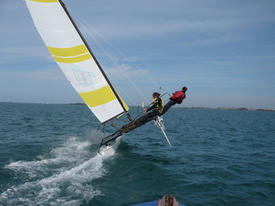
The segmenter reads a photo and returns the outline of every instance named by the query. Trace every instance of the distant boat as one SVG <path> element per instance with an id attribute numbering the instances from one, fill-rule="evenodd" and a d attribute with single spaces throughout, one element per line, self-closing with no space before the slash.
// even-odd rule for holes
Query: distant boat
<path id="1" fill-rule="evenodd" d="M 112 149 L 113 146 L 118 145 L 121 136 L 144 124 L 145 122 L 140 123 L 139 118 L 133 119 L 128 112 L 129 109 L 117 92 L 111 83 L 77 26 L 70 15 L 64 3 L 60 0 L 25 0 L 37 30 L 54 59 L 72 86 L 78 93 L 89 108 L 100 122 L 102 125 L 113 119 L 126 115 L 130 122 L 122 127 L 120 128 L 112 124 L 111 124 L 116 130 L 114 133 L 102 139 L 101 146 L 99 152 Z M 168 139 L 164 131 L 164 127 L 160 127 L 166 138 Z M 157 118 L 157 116 L 150 118 L 147 122 Z"/>

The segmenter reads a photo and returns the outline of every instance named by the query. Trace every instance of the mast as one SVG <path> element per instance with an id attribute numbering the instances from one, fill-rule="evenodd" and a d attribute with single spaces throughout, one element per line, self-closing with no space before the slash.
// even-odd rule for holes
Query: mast
<path id="1" fill-rule="evenodd" d="M 125 114 L 126 114 L 128 119 L 131 121 L 132 121 L 132 118 L 124 106 L 118 94 L 111 83 L 101 66 L 90 48 L 84 37 L 74 21 L 66 7 L 66 6 L 62 0 L 59 0 L 60 3 L 65 12 L 69 18 L 74 27 L 82 40 L 84 43 L 89 52 L 93 58 L 95 62 L 100 70 L 102 74 L 106 80 L 115 96 L 123 109 Z M 104 123 L 106 123 L 105 121 Z"/>

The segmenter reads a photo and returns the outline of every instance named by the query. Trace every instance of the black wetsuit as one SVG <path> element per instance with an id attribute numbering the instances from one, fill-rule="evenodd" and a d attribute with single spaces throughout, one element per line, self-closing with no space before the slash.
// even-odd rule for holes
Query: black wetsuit
<path id="1" fill-rule="evenodd" d="M 147 112 L 150 111 L 152 112 L 145 114 L 149 116 L 150 116 L 150 113 L 159 114 L 163 113 L 162 112 L 163 106 L 163 100 L 159 97 L 157 98 L 155 98 L 152 104 L 152 106 L 150 106 L 147 110 Z"/>
<path id="2" fill-rule="evenodd" d="M 158 116 L 161 115 L 163 107 L 163 100 L 159 97 L 155 99 L 151 106 L 146 110 L 151 112 L 146 113 L 148 114 L 143 115 L 132 121 L 126 125 L 125 125 L 121 128 L 123 133 L 126 133 L 134 129 L 135 128 L 139 127 L 144 124 L 154 119 Z"/>
<path id="3" fill-rule="evenodd" d="M 152 106 L 151 106 L 147 109 L 148 113 L 141 116 L 135 119 L 121 127 L 119 130 L 112 134 L 106 137 L 102 140 L 101 145 L 106 145 L 110 144 L 118 137 L 133 130 L 134 129 L 139 127 L 148 122 L 157 118 L 157 116 L 163 115 L 166 111 L 167 112 L 170 107 L 177 103 L 180 104 L 185 97 L 185 93 L 181 91 L 176 91 L 170 99 L 170 100 L 163 108 L 163 100 L 159 97 L 153 100 Z"/>

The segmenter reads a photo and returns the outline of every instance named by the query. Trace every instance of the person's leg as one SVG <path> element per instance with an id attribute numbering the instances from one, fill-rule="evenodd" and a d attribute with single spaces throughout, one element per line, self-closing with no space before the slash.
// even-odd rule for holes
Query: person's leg
<path id="1" fill-rule="evenodd" d="M 148 113 L 140 118 L 138 118 L 136 122 L 137 126 L 140 126 L 150 121 L 156 117 L 157 115 L 157 113 L 154 109 L 153 111 Z"/>
<path id="2" fill-rule="evenodd" d="M 158 116 L 160 115 L 157 111 L 153 110 L 153 111 L 146 114 L 147 115 L 142 115 L 142 116 L 138 118 L 123 126 L 121 129 L 123 133 L 127 133 L 132 130 L 139 127 L 148 122 L 154 119 Z"/>
<path id="3" fill-rule="evenodd" d="M 150 121 L 151 117 L 153 112 L 150 112 L 146 114 L 139 117 L 133 121 L 132 121 L 129 123 L 125 125 L 121 128 L 124 133 L 126 133 L 138 127 L 139 127 L 149 121 Z"/>
<path id="4" fill-rule="evenodd" d="M 164 107 L 162 113 L 162 115 L 167 112 L 170 107 L 176 104 L 176 102 L 172 100 L 170 100 Z"/>

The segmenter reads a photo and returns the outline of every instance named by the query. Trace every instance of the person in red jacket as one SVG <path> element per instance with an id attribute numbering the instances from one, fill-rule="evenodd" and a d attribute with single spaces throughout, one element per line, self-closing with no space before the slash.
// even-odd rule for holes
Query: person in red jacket
<path id="1" fill-rule="evenodd" d="M 177 103 L 177 104 L 181 104 L 184 99 L 186 98 L 186 94 L 185 94 L 187 90 L 187 87 L 184 86 L 181 91 L 175 91 L 177 92 L 173 93 L 173 96 L 171 96 L 169 101 L 164 107 L 162 113 L 162 115 L 167 112 L 169 108 Z"/>

